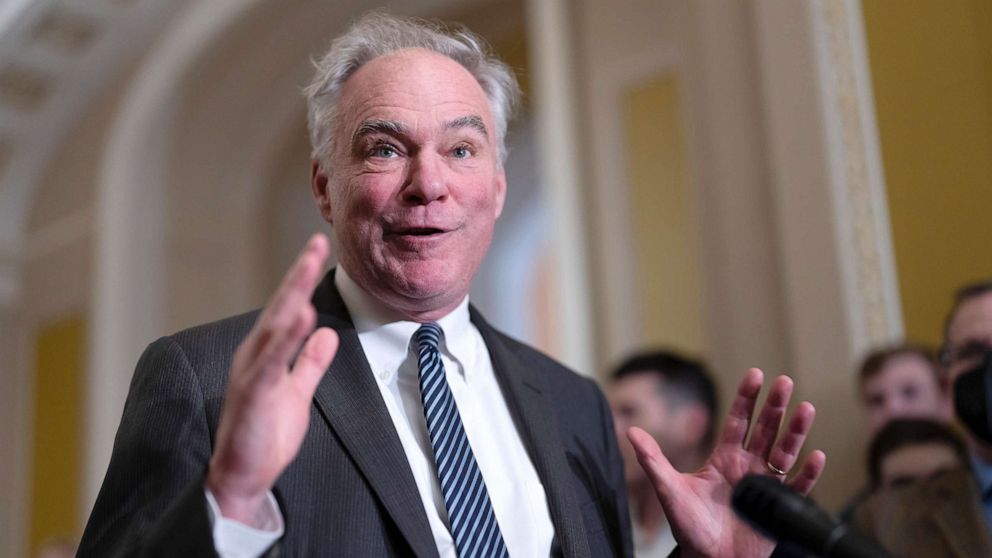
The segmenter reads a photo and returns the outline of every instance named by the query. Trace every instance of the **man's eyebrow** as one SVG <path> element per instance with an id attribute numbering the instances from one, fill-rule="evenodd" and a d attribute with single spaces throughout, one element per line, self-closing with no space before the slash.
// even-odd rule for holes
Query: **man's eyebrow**
<path id="1" fill-rule="evenodd" d="M 484 137 L 488 139 L 488 132 L 483 120 L 479 115 L 469 115 L 467 116 L 460 117 L 445 123 L 445 129 L 451 129 L 464 128 L 466 127 L 474 129 L 480 133 Z"/>
<path id="2" fill-rule="evenodd" d="M 379 133 L 383 133 L 395 136 L 400 135 L 406 135 L 409 129 L 402 123 L 395 121 L 379 119 L 370 119 L 361 123 L 352 136 L 352 144 L 355 145 L 363 138 L 369 135 Z"/>

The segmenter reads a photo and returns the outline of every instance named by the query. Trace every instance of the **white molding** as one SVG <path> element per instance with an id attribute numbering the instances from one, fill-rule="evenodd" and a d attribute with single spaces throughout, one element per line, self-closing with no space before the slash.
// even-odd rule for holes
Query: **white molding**
<path id="1" fill-rule="evenodd" d="M 833 201 L 838 225 L 836 230 L 844 277 L 851 349 L 851 370 L 870 347 L 901 340 L 904 334 L 895 262 L 871 83 L 859 0 L 813 0 L 810 11 L 810 23 L 814 32 L 824 125 L 828 141 Z"/>
<path id="2" fill-rule="evenodd" d="M 26 223 L 37 184 L 59 146 L 80 115 L 98 94 L 111 82 L 112 78 L 143 52 L 171 13 L 185 2 L 134 2 L 123 5 L 118 9 L 100 9 L 72 0 L 38 0 L 11 16 L 0 39 L 0 52 L 7 61 L 40 72 L 49 91 L 37 109 L 27 112 L 16 112 L 7 107 L 0 111 L 0 138 L 8 144 L 9 158 L 0 175 L 0 237 L 17 238 Z M 33 28 L 43 17 L 60 12 L 82 14 L 94 22 L 97 31 L 91 43 L 79 53 L 54 52 L 45 45 L 34 44 L 32 37 Z"/>

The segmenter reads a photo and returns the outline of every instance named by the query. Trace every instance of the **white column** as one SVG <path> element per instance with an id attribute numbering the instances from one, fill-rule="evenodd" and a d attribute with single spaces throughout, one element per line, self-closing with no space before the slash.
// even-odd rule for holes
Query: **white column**
<path id="1" fill-rule="evenodd" d="M 776 209 L 790 326 L 799 366 L 813 368 L 824 363 L 850 372 L 867 348 L 902 337 L 901 316 L 882 171 L 859 5 L 856 0 L 805 0 L 801 2 L 758 0 L 755 5 L 756 35 L 764 89 L 764 107 L 768 132 L 774 204 Z M 823 332 L 831 331 L 836 338 L 826 343 Z"/>
<path id="2" fill-rule="evenodd" d="M 573 369 L 588 375 L 594 374 L 593 343 L 591 325 L 591 295 L 589 288 L 587 249 L 582 198 L 583 184 L 578 175 L 580 164 L 576 127 L 575 81 L 572 72 L 574 62 L 571 57 L 571 21 L 565 0 L 528 0 L 526 8 L 527 26 L 534 94 L 533 109 L 537 132 L 541 179 L 553 217 L 553 255 L 555 266 L 554 282 L 558 293 L 556 322 L 560 333 L 557 356 Z"/>
<path id="3" fill-rule="evenodd" d="M 902 337 L 902 327 L 871 91 L 857 0 L 805 0 L 798 2 L 755 0 L 754 18 L 767 132 L 772 194 L 786 308 L 787 334 L 800 396 L 813 400 L 825 422 L 861 413 L 855 398 L 855 369 L 867 348 Z M 811 441 L 829 454 L 830 466 L 824 477 L 822 499 L 831 506 L 840 504 L 853 479 L 864 478 L 860 432 L 832 426 L 815 430 Z"/>

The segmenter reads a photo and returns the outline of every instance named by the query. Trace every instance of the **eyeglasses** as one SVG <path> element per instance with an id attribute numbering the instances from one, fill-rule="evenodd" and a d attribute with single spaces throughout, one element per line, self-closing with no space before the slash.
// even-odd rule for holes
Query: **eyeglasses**
<path id="1" fill-rule="evenodd" d="M 945 347 L 940 351 L 939 356 L 940 363 L 945 367 L 962 362 L 977 362 L 988 356 L 992 356 L 992 344 L 982 341 L 971 341 L 960 347 Z"/>

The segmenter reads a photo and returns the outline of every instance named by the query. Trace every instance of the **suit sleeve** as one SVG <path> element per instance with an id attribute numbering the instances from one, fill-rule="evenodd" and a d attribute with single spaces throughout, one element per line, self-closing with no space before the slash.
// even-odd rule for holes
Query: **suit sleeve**
<path id="1" fill-rule="evenodd" d="M 615 536 L 618 546 L 618 555 L 628 557 L 633 556 L 633 542 L 624 474 L 624 466 L 618 445 L 611 411 L 607 402 L 601 391 L 596 387 L 596 393 L 597 401 L 602 419 L 604 443 L 607 452 L 606 461 L 607 478 L 610 485 L 610 499 L 613 509 L 613 516 L 611 520 L 616 530 Z"/>
<path id="2" fill-rule="evenodd" d="M 181 347 L 171 338 L 162 338 L 148 347 L 139 361 L 131 384 L 107 473 L 82 538 L 78 556 L 216 556 L 204 492 L 204 478 L 211 451 L 211 437 L 200 383 Z"/>

